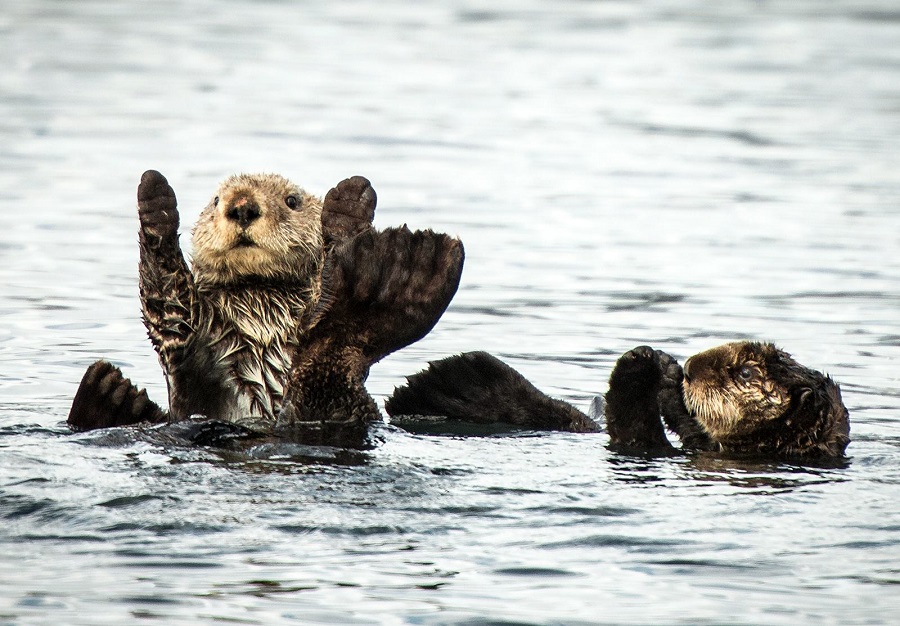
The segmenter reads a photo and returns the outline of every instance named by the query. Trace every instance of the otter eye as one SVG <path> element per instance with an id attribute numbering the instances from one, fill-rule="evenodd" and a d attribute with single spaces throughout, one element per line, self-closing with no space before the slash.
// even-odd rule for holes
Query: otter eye
<path id="1" fill-rule="evenodd" d="M 738 377 L 743 381 L 750 381 L 754 376 L 755 372 L 754 368 L 748 365 L 743 365 L 738 371 Z"/>
<path id="2" fill-rule="evenodd" d="M 220 197 L 216 196 L 213 201 L 213 206 L 217 206 L 219 202 L 219 198 Z"/>
<path id="3" fill-rule="evenodd" d="M 290 195 L 285 198 L 285 204 L 291 209 L 296 209 L 299 205 L 299 201 L 296 196 Z"/>

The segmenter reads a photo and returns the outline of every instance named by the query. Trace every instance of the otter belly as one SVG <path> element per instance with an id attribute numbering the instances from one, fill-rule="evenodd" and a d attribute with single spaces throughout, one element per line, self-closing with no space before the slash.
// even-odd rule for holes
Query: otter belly
<path id="1" fill-rule="evenodd" d="M 222 419 L 238 422 L 246 418 L 261 418 L 274 421 L 281 406 L 286 378 L 290 367 L 293 350 L 288 349 L 287 345 L 280 343 L 273 343 L 263 347 L 247 341 L 222 359 L 223 368 L 228 374 L 227 387 L 233 391 L 233 399 L 223 409 Z"/>
<path id="2" fill-rule="evenodd" d="M 170 409 L 174 418 L 183 419 L 197 414 L 238 423 L 248 420 L 274 420 L 281 406 L 286 378 L 293 354 L 293 346 L 285 342 L 274 342 L 263 346 L 235 332 L 226 332 L 215 336 L 199 336 L 185 347 L 184 357 L 177 368 L 170 368 L 168 375 Z"/>
<path id="3" fill-rule="evenodd" d="M 199 321 L 179 358 L 171 360 L 167 372 L 170 406 L 174 418 L 181 419 L 197 414 L 237 423 L 260 420 L 273 421 L 281 407 L 285 384 L 297 343 L 297 325 L 305 304 L 301 298 L 283 298 L 279 292 L 245 290 L 238 293 L 219 292 L 207 295 L 199 311 Z M 178 366 L 171 367 L 173 360 Z"/>

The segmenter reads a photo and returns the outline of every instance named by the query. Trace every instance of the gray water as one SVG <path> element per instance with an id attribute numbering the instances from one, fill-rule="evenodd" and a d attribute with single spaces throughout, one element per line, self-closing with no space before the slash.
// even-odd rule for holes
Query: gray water
<path id="1" fill-rule="evenodd" d="M 900 623 L 900 79 L 900 9 L 894 1 L 651 1 L 379 2 L 21 0 L 0 10 L 0 624 L 877 624 Z M 354 173 L 369 176 L 380 196 L 376 224 L 432 228 L 461 236 L 468 254 L 461 287 L 450 309 L 428 338 L 374 366 L 368 385 L 379 401 L 431 359 L 482 348 L 510 362 L 545 391 L 586 409 L 620 353 L 645 342 L 680 358 L 735 338 L 769 339 L 840 382 L 853 427 L 845 468 L 727 462 L 713 457 L 646 459 L 608 452 L 606 435 L 549 434 L 472 439 L 418 437 L 383 428 L 381 445 L 367 454 L 332 459 L 325 451 L 278 449 L 243 457 L 68 433 L 63 421 L 84 368 L 98 357 L 110 358 L 162 402 L 165 383 L 138 316 L 135 188 L 148 167 L 166 174 L 179 196 L 185 234 L 221 178 L 238 171 L 278 171 L 318 194 Z"/>

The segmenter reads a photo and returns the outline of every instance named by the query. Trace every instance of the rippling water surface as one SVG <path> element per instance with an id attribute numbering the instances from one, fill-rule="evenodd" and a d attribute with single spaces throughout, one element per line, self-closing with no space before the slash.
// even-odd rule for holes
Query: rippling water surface
<path id="1" fill-rule="evenodd" d="M 892 1 L 682 2 L 304 2 L 264 1 L 128 2 L 35 0 L 3 4 L 0 15 L 0 624 L 238 623 L 255 624 L 895 624 L 900 611 L 900 252 L 900 12 Z M 378 224 L 430 227 L 460 235 L 469 255 L 460 292 L 432 335 L 373 368 L 369 387 L 380 400 L 427 361 L 465 350 L 488 349 L 519 369 L 544 390 L 586 409 L 620 352 L 646 342 L 680 357 L 734 338 L 771 339 L 841 383 L 853 428 L 846 468 L 731 463 L 712 457 L 645 459 L 608 452 L 606 436 L 554 434 L 472 439 L 418 437 L 383 428 L 383 444 L 367 454 L 338 456 L 317 449 L 262 449 L 244 458 L 67 431 L 63 422 L 83 368 L 100 356 L 110 358 L 161 401 L 166 391 L 138 316 L 135 188 L 143 169 L 164 171 L 179 195 L 185 234 L 220 179 L 236 171 L 279 171 L 319 194 L 349 174 L 366 174 L 379 192 Z"/>

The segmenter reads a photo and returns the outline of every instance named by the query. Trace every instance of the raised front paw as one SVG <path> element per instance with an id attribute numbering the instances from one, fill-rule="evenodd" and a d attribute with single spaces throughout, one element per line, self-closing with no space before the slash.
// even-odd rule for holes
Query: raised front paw
<path id="1" fill-rule="evenodd" d="M 142 231 L 146 234 L 161 238 L 176 235 L 179 224 L 179 218 L 175 193 L 164 176 L 155 170 L 148 170 L 142 176 L 137 194 L 138 198 L 138 210 Z"/>
<path id="2" fill-rule="evenodd" d="M 361 176 L 355 176 L 342 181 L 328 192 L 323 202 L 322 223 L 323 231 L 327 244 L 351 237 L 369 228 L 373 219 L 377 200 L 376 194 L 369 181 Z"/>
<path id="3" fill-rule="evenodd" d="M 661 377 L 658 398 L 661 414 L 669 429 L 680 434 L 683 429 L 683 423 L 688 416 L 683 402 L 682 393 L 683 369 L 671 355 L 661 351 L 657 351 Z"/>
<path id="4" fill-rule="evenodd" d="M 661 354 L 647 346 L 640 346 L 623 354 L 618 360 L 610 377 L 609 390 L 606 395 L 606 422 L 611 444 L 637 450 L 670 449 L 670 445 L 663 430 L 657 399 L 662 376 Z"/>
<path id="5" fill-rule="evenodd" d="M 620 387 L 627 389 L 655 387 L 659 384 L 661 373 L 660 353 L 647 346 L 639 346 L 623 354 L 618 360 L 610 377 L 610 387 Z"/>
<path id="6" fill-rule="evenodd" d="M 674 358 L 664 352 L 657 351 L 660 366 L 661 378 L 658 399 L 659 410 L 664 421 L 669 430 L 677 434 L 685 448 L 696 449 L 713 449 L 713 443 L 698 422 L 689 413 L 684 403 L 683 396 L 683 369 Z"/>

